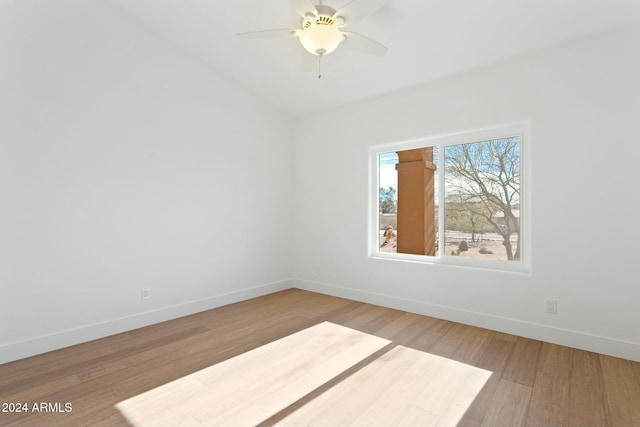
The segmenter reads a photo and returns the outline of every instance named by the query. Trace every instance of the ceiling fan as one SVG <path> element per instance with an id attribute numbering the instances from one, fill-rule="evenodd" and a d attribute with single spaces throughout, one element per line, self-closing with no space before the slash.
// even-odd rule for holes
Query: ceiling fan
<path id="1" fill-rule="evenodd" d="M 332 52 L 340 45 L 369 54 L 381 56 L 387 52 L 387 47 L 363 35 L 349 31 L 342 31 L 343 28 L 356 22 L 363 17 L 374 12 L 382 7 L 389 0 L 353 0 L 338 9 L 324 4 L 322 0 L 317 4 L 313 4 L 311 0 L 289 0 L 302 19 L 300 28 L 286 29 L 276 29 L 247 32 L 236 34 L 240 38 L 264 38 L 297 37 L 306 51 L 316 56 L 319 64 L 322 57 Z M 321 78 L 320 71 L 317 78 Z"/>

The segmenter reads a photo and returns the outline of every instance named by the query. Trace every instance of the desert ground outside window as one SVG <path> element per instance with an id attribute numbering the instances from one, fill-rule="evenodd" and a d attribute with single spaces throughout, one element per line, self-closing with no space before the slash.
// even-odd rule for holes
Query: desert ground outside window
<path id="1" fill-rule="evenodd" d="M 447 264 L 521 272 L 530 272 L 530 251 L 528 169 L 529 123 L 518 124 L 371 147 L 371 213 L 370 257 Z"/>

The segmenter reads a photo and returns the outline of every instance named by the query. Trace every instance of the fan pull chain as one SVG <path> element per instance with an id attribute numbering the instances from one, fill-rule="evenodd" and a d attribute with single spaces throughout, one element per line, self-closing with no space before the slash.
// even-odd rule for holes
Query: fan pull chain
<path id="1" fill-rule="evenodd" d="M 318 60 L 318 79 L 321 79 L 322 75 L 321 74 L 321 68 L 322 54 L 320 54 Z"/>

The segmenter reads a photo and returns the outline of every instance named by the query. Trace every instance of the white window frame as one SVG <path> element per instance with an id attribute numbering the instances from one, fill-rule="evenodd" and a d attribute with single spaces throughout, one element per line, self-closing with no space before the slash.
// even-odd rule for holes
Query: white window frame
<path id="1" fill-rule="evenodd" d="M 530 122 L 520 122 L 518 123 L 468 131 L 384 144 L 369 147 L 370 176 L 369 181 L 370 186 L 368 256 L 373 259 L 423 263 L 428 264 L 438 264 L 459 267 L 489 269 L 510 272 L 530 274 L 532 257 L 531 244 L 532 237 L 531 228 L 531 213 L 530 144 Z M 379 251 L 379 192 L 380 186 L 378 156 L 383 153 L 435 146 L 439 147 L 437 170 L 438 178 L 438 205 L 442 211 L 444 207 L 444 147 L 454 145 L 486 141 L 510 137 L 520 136 L 520 174 L 521 178 L 520 191 L 520 260 L 486 260 L 463 257 L 444 256 L 444 232 L 439 233 L 438 254 L 432 256 L 385 252 Z M 439 214 L 438 230 L 444 230 L 444 215 Z"/>

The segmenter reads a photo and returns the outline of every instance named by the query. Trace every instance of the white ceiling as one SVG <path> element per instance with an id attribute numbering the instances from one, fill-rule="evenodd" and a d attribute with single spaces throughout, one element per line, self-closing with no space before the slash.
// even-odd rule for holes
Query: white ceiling
<path id="1" fill-rule="evenodd" d="M 296 38 L 276 39 L 238 39 L 235 33 L 276 28 L 297 28 L 300 24 L 300 18 L 288 0 L 110 0 L 159 36 L 179 47 L 187 50 L 218 72 L 290 114 L 296 116 L 335 107 L 419 84 L 490 63 L 637 20 L 640 15 L 640 0 L 390 0 L 383 8 L 347 28 L 379 41 L 390 49 L 384 57 L 371 56 L 341 47 L 323 59 L 321 80 L 317 79 L 317 68 L 310 72 L 301 72 L 301 57 L 307 54 Z M 350 0 L 325 0 L 325 4 L 338 8 Z"/>

